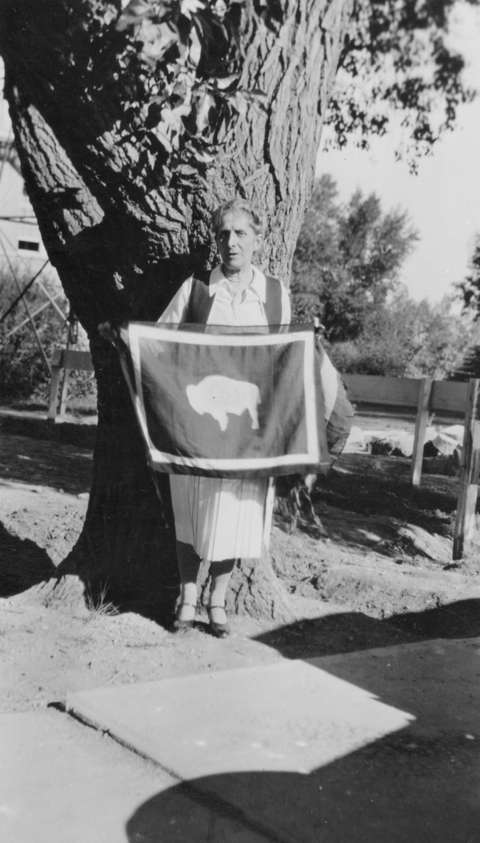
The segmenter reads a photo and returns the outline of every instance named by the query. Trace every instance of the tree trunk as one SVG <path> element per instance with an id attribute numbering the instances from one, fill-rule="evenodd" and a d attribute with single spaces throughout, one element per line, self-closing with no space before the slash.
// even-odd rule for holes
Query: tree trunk
<path id="1" fill-rule="evenodd" d="M 253 97 L 218 131 L 218 152 L 201 187 L 178 181 L 166 184 L 159 175 L 141 128 L 133 140 L 125 142 L 124 115 L 129 102 L 146 96 L 126 39 L 113 25 L 120 4 L 87 0 L 15 0 L 5 0 L 0 11 L 0 49 L 5 59 L 7 96 L 27 191 L 36 213 L 48 255 L 58 271 L 71 305 L 89 335 L 98 386 L 98 429 L 91 496 L 84 529 L 71 559 L 92 591 L 128 605 L 147 607 L 159 617 L 169 613 L 176 586 L 172 518 L 167 479 L 159 477 L 159 500 L 145 463 L 143 448 L 114 350 L 99 338 L 96 327 L 103 320 L 156 319 L 173 293 L 192 269 L 210 265 L 214 257 L 209 222 L 212 207 L 235 194 L 246 196 L 263 211 L 266 229 L 263 265 L 288 282 L 292 257 L 306 202 L 310 194 L 322 122 L 351 5 L 350 0 L 283 0 L 275 27 L 265 26 L 253 2 L 246 2 L 239 33 L 242 52 L 241 88 L 248 92 L 263 91 L 261 99 Z"/>

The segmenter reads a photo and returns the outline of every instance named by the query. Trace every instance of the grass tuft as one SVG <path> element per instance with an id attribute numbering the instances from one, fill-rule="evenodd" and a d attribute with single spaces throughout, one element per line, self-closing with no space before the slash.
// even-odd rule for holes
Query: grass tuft
<path id="1" fill-rule="evenodd" d="M 105 584 L 96 595 L 86 592 L 85 599 L 86 606 L 92 617 L 89 619 L 93 619 L 99 617 L 113 617 L 119 614 L 118 608 L 107 598 L 108 590 L 107 586 Z"/>

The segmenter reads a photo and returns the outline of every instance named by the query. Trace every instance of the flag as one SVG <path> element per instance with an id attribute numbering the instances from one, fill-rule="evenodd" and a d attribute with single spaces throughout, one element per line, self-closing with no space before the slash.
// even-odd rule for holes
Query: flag
<path id="1" fill-rule="evenodd" d="M 328 451 L 332 458 L 338 457 L 342 452 L 348 439 L 353 422 L 354 414 L 354 409 L 348 398 L 346 388 L 339 372 L 333 365 L 323 347 L 317 343 L 317 365 L 320 375 L 320 387 L 322 391 L 324 403 L 324 415 L 326 423 L 326 435 Z"/>
<path id="2" fill-rule="evenodd" d="M 231 477 L 263 476 L 312 472 L 328 465 L 325 410 L 313 330 L 290 328 L 274 333 L 258 328 L 220 328 L 211 326 L 171 326 L 132 322 L 120 333 L 128 351 L 128 365 L 125 360 L 122 367 L 127 380 L 151 467 L 157 471 Z"/>

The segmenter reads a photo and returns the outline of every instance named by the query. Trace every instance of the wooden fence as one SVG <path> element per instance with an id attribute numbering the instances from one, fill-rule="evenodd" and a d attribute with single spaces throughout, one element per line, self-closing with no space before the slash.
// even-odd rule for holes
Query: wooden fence
<path id="1" fill-rule="evenodd" d="M 463 557 L 466 542 L 471 538 L 475 527 L 475 516 L 478 488 L 480 461 L 480 423 L 477 411 L 480 379 L 472 379 L 468 382 L 389 377 L 365 375 L 344 375 L 350 399 L 360 413 L 377 415 L 381 417 L 407 417 L 415 421 L 415 428 L 411 470 L 411 481 L 413 486 L 420 486 L 426 429 L 433 419 L 443 422 L 458 421 L 464 425 L 464 434 L 460 472 L 460 479 L 453 547 L 453 560 Z M 52 361 L 52 373 L 48 417 L 53 420 L 64 415 L 68 396 L 68 377 L 71 370 L 93 371 L 93 366 L 89 352 L 67 350 L 56 352 Z"/>
<path id="2" fill-rule="evenodd" d="M 86 351 L 67 350 L 56 350 L 53 355 L 51 363 L 51 377 L 49 401 L 48 414 L 48 418 L 54 421 L 59 417 L 63 417 L 65 413 L 68 397 L 68 384 L 69 374 L 72 370 L 89 371 L 93 371 L 93 365 L 90 353 Z"/>
<path id="3" fill-rule="evenodd" d="M 474 378 L 467 382 L 425 379 L 402 378 L 362 375 L 346 375 L 344 379 L 351 399 L 360 411 L 366 414 L 372 412 L 382 416 L 408 416 L 415 419 L 415 428 L 411 470 L 411 481 L 414 486 L 420 485 L 426 431 L 428 424 L 436 417 L 437 421 L 448 422 L 459 421 L 465 426 L 460 471 L 460 481 L 453 546 L 453 560 L 463 557 L 466 542 L 472 537 L 475 526 L 475 515 L 478 490 L 480 448 L 480 423 L 477 411 L 480 381 Z"/>

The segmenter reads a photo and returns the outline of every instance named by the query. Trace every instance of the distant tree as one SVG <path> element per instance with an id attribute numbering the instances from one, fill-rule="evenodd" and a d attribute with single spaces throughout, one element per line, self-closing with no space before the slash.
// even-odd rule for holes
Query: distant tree
<path id="1" fill-rule="evenodd" d="M 47 364 L 39 349 L 40 341 L 48 360 L 54 348 L 63 346 L 65 341 L 65 324 L 58 311 L 50 305 L 44 307 L 48 301 L 38 286 L 35 285 L 29 289 L 24 298 L 11 313 L 0 321 L 0 394 L 3 400 L 26 398 L 45 393 L 50 378 Z M 23 289 L 30 280 L 31 274 L 19 266 L 8 267 L 0 266 L 0 314 L 7 314 L 9 307 L 18 296 L 19 287 Z M 41 279 L 49 293 L 55 297 L 58 308 L 64 313 L 68 313 L 68 303 L 63 295 L 58 281 L 53 274 L 49 276 L 44 272 Z M 37 334 L 35 335 L 28 317 L 28 313 L 32 314 Z M 17 280 L 15 284 L 14 273 Z"/>
<path id="2" fill-rule="evenodd" d="M 465 310 L 471 312 L 476 320 L 480 317 L 480 234 L 477 234 L 472 255 L 469 264 L 468 272 L 464 280 L 455 285 Z"/>
<path id="3" fill-rule="evenodd" d="M 469 313 L 459 313 L 455 306 L 455 298 L 446 296 L 440 303 L 431 305 L 427 302 L 420 302 L 418 308 L 424 340 L 421 346 L 409 363 L 406 372 L 407 376 L 421 376 L 428 375 L 435 378 L 440 378 L 450 375 L 459 365 L 468 349 L 480 340 L 480 327 Z"/>
<path id="4" fill-rule="evenodd" d="M 417 302 L 409 297 L 406 288 L 401 286 L 396 294 L 368 313 L 361 333 L 356 339 L 331 345 L 331 353 L 334 361 L 342 371 L 368 374 L 419 377 L 426 376 L 441 378 L 451 373 L 461 361 L 467 348 L 479 338 L 479 328 L 471 315 L 455 313 L 452 307 L 455 300 L 447 296 L 440 303 L 431 304 L 426 300 Z"/>
<path id="5" fill-rule="evenodd" d="M 360 334 L 369 313 L 381 307 L 397 282 L 402 264 L 418 239 L 418 235 L 410 223 L 407 213 L 397 209 L 385 213 L 376 194 L 365 196 L 357 190 L 345 205 L 339 202 L 336 181 L 326 173 L 316 183 L 310 204 L 304 219 L 293 261 L 292 290 L 295 314 L 299 320 L 311 320 L 313 316 L 319 316 L 324 326 L 327 340 L 331 342 L 353 339 Z"/>

